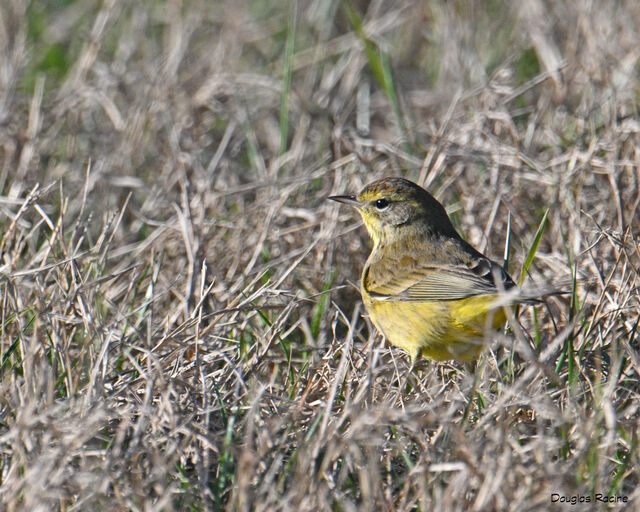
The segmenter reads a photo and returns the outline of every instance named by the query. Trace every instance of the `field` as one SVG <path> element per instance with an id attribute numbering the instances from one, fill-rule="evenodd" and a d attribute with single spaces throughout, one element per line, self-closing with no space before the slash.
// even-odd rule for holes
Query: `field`
<path id="1" fill-rule="evenodd" d="M 286 2 L 207 0 L 2 0 L 0 8 L 0 511 L 232 510 L 237 511 L 452 511 L 623 510 L 640 507 L 639 413 L 640 231 L 640 60 L 640 2 L 467 0 Z M 421 361 L 410 374 L 407 354 L 386 344 L 363 310 L 357 283 L 371 245 L 357 213 L 325 199 L 332 194 L 352 193 L 382 176 L 403 176 L 424 185 L 445 205 L 457 228 L 471 244 L 500 262 L 508 245 L 508 270 L 516 280 L 535 255 L 523 278 L 530 285 L 560 284 L 567 293 L 518 310 L 508 328 L 490 337 L 477 364 Z"/>

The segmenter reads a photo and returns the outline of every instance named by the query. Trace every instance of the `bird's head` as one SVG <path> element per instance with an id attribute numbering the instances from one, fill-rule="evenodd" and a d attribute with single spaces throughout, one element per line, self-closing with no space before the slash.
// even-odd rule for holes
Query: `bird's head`
<path id="1" fill-rule="evenodd" d="M 329 199 L 355 207 L 359 212 L 367 229 L 375 244 L 392 241 L 401 237 L 403 233 L 412 233 L 416 227 L 426 235 L 433 234 L 443 234 L 451 236 L 457 236 L 443 206 L 428 192 L 412 182 L 402 178 L 386 178 L 370 183 L 357 195 L 330 196 Z"/>

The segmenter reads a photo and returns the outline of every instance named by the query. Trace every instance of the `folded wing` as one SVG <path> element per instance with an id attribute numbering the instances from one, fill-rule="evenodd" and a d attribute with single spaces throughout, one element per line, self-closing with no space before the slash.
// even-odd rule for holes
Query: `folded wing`
<path id="1" fill-rule="evenodd" d="M 431 265 L 417 266 L 401 273 L 396 272 L 383 281 L 372 279 L 367 274 L 364 279 L 364 285 L 373 298 L 378 300 L 426 302 L 433 301 L 446 301 L 457 300 L 482 295 L 494 295 L 512 288 L 515 284 L 501 266 L 486 258 L 473 258 L 468 264 L 452 265 Z"/>

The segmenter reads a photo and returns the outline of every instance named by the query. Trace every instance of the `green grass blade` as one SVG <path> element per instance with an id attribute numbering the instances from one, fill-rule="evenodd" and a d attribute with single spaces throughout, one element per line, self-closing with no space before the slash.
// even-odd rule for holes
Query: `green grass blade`
<path id="1" fill-rule="evenodd" d="M 409 134 L 399 101 L 394 82 L 390 61 L 387 53 L 380 48 L 365 34 L 363 21 L 361 16 L 353 6 L 346 0 L 343 4 L 345 11 L 355 31 L 357 36 L 364 45 L 368 63 L 372 73 L 376 80 L 382 88 L 390 103 L 393 112 L 401 132 L 405 141 L 404 150 L 411 154 L 411 148 L 409 144 L 410 139 Z"/>
<path id="2" fill-rule="evenodd" d="M 286 151 L 287 147 L 289 131 L 289 101 L 291 90 L 291 86 L 295 40 L 297 9 L 297 2 L 293 2 L 289 17 L 287 31 L 287 36 L 285 45 L 284 66 L 280 112 L 280 141 L 279 154 L 281 155 Z"/>
<path id="3" fill-rule="evenodd" d="M 627 473 L 630 463 L 637 450 L 638 442 L 637 436 L 634 431 L 630 440 L 629 436 L 622 427 L 618 427 L 618 431 L 622 433 L 621 437 L 626 438 L 629 442 L 629 448 L 627 452 L 616 457 L 619 460 L 620 464 L 611 482 L 608 495 L 613 496 L 617 494 L 620 488 L 625 476 Z"/>
<path id="4" fill-rule="evenodd" d="M 503 261 L 503 267 L 508 274 L 509 258 L 510 251 L 511 233 L 511 213 L 509 210 L 508 214 L 507 225 L 507 231 L 506 235 L 504 252 Z"/>
<path id="5" fill-rule="evenodd" d="M 322 294 L 319 299 L 314 312 L 310 328 L 312 335 L 315 339 L 318 335 L 320 330 L 321 321 L 327 306 L 329 295 L 327 292 L 331 289 L 337 272 L 337 270 L 334 270 L 325 284 L 322 289 Z"/>
<path id="6" fill-rule="evenodd" d="M 531 246 L 527 255 L 520 277 L 518 281 L 518 285 L 521 286 L 535 257 L 547 222 L 549 210 L 547 209 L 539 225 Z"/>

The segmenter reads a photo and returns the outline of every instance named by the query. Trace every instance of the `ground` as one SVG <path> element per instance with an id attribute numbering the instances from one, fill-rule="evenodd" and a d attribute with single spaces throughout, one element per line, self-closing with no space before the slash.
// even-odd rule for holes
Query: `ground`
<path id="1" fill-rule="evenodd" d="M 613 2 L 466 0 L 349 1 L 61 0 L 5 0 L 0 6 L 0 506 L 4 510 L 243 510 L 345 511 L 574 510 L 576 505 L 620 510 L 640 501 L 638 438 L 638 376 L 640 145 L 638 28 L 640 5 L 632 0 Z M 410 375 L 407 354 L 386 344 L 364 313 L 357 284 L 371 244 L 357 214 L 325 199 L 332 194 L 353 193 L 372 180 L 396 174 L 424 185 L 445 205 L 457 228 L 476 247 L 500 262 L 509 246 L 509 273 L 527 285 L 559 284 L 568 294 L 520 309 L 508 328 L 487 339 L 487 347 L 475 364 L 421 361 Z"/>

